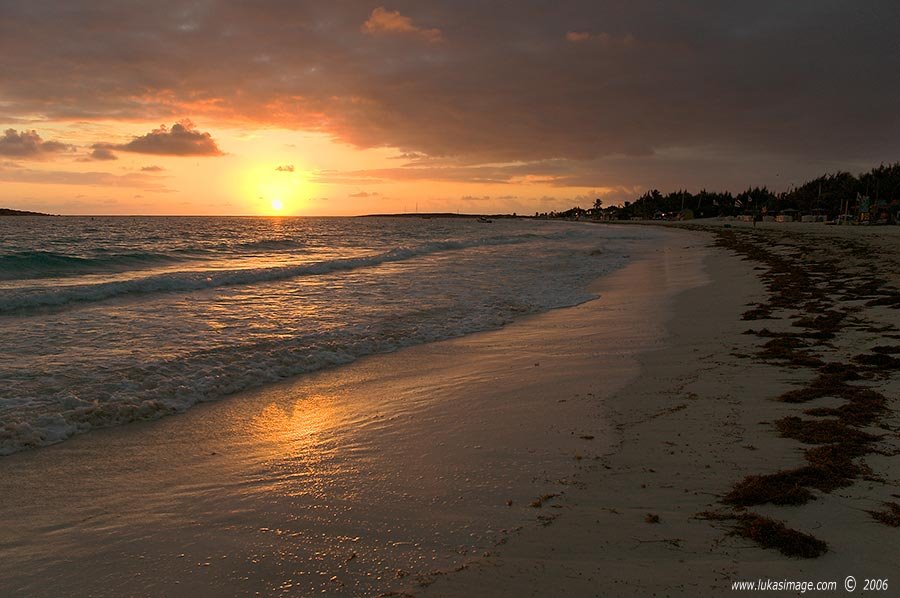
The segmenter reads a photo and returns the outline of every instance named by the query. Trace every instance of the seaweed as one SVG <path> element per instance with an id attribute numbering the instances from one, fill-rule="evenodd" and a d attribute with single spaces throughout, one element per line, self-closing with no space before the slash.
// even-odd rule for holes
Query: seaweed
<path id="1" fill-rule="evenodd" d="M 874 511 L 870 510 L 866 512 L 874 519 L 886 525 L 894 527 L 900 527 L 900 504 L 893 502 L 884 502 L 883 504 L 887 509 L 883 511 Z"/>
<path id="2" fill-rule="evenodd" d="M 727 504 L 744 507 L 768 503 L 778 505 L 797 505 L 804 504 L 814 498 L 813 494 L 806 488 L 804 482 L 808 479 L 796 470 L 789 470 L 772 474 L 754 475 L 747 476 L 741 481 L 736 484 L 733 488 L 722 500 Z"/>
<path id="3" fill-rule="evenodd" d="M 811 535 L 789 528 L 782 522 L 756 514 L 743 514 L 737 518 L 737 526 L 734 532 L 735 534 L 752 540 L 765 548 L 777 549 L 786 556 L 797 558 L 816 558 L 824 554 L 829 550 L 827 543 Z"/>
<path id="4" fill-rule="evenodd" d="M 544 494 L 530 503 L 530 506 L 534 508 L 541 508 L 544 503 L 558 496 L 558 494 Z"/>
<path id="5" fill-rule="evenodd" d="M 890 369 L 895 370 L 900 369 L 900 358 L 884 353 L 874 353 L 870 354 L 859 354 L 852 358 L 853 361 L 860 364 L 874 369 L 885 370 Z"/>
<path id="6" fill-rule="evenodd" d="M 772 422 L 779 435 L 808 445 L 803 451 L 805 465 L 768 474 L 749 475 L 737 482 L 721 500 L 732 509 L 728 515 L 706 513 L 709 519 L 735 520 L 735 533 L 790 556 L 812 558 L 827 552 L 827 545 L 813 536 L 787 528 L 783 523 L 751 513 L 740 513 L 744 508 L 758 504 L 801 505 L 817 498 L 813 491 L 828 492 L 852 485 L 857 478 L 872 479 L 872 472 L 859 457 L 878 451 L 875 443 L 881 438 L 859 428 L 876 425 L 889 410 L 886 396 L 867 386 L 847 384 L 854 381 L 883 377 L 900 369 L 900 345 L 880 345 L 852 358 L 850 363 L 825 362 L 813 353 L 821 342 L 826 342 L 851 327 L 897 339 L 894 326 L 877 327 L 855 310 L 838 308 L 832 298 L 839 295 L 842 301 L 867 300 L 866 305 L 900 308 L 900 292 L 873 275 L 847 275 L 839 258 L 823 258 L 821 253 L 801 240 L 775 243 L 772 235 L 762 231 L 718 231 L 715 243 L 761 265 L 761 276 L 769 295 L 766 301 L 754 304 L 741 317 L 746 320 L 770 317 L 775 310 L 782 310 L 798 331 L 774 332 L 766 328 L 745 331 L 766 340 L 754 357 L 788 366 L 813 368 L 817 375 L 809 383 L 775 397 L 779 402 L 800 404 L 830 396 L 844 400 L 838 407 L 813 407 L 802 411 L 808 418 L 789 416 Z M 900 525 L 900 504 L 884 503 L 886 511 L 868 511 L 873 518 L 889 525 Z M 851 240 L 833 241 L 845 252 L 861 258 L 869 256 L 865 247 Z"/>
<path id="7" fill-rule="evenodd" d="M 781 436 L 794 439 L 806 444 L 825 444 L 832 443 L 857 445 L 875 441 L 877 437 L 851 427 L 839 420 L 807 420 L 794 416 L 789 416 L 775 421 L 775 426 Z"/>

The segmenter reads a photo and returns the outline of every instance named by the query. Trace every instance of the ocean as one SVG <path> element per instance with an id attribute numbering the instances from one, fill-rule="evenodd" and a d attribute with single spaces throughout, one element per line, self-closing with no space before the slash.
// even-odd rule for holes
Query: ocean
<path id="1" fill-rule="evenodd" d="M 627 263 L 629 242 L 653 233 L 587 223 L 502 219 L 487 224 L 471 219 L 433 218 L 10 217 L 0 221 L 0 455 L 52 444 L 88 430 L 181 412 L 200 402 L 211 401 L 286 378 L 350 362 L 360 357 L 503 326 L 517 318 L 590 300 L 589 282 Z"/>

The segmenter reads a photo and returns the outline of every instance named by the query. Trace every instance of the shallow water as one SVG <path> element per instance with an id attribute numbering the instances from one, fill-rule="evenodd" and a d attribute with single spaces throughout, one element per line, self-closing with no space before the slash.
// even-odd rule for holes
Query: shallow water
<path id="1" fill-rule="evenodd" d="M 8 218 L 0 220 L 0 435 L 0 455 L 57 442 L 87 430 L 180 412 L 193 405 L 292 376 L 352 361 L 361 356 L 498 327 L 525 315 L 576 304 L 592 298 L 585 286 L 596 277 L 624 265 L 627 242 L 656 234 L 644 229 L 625 230 L 574 223 L 500 219 L 489 225 L 465 219 L 334 218 L 330 219 L 216 218 L 60 218 Z"/>
<path id="2" fill-rule="evenodd" d="M 326 369 L 198 406 L 177 417 L 99 430 L 41 450 L 19 452 L 0 461 L 0 595 L 56 596 L 62 592 L 98 596 L 342 595 L 370 596 L 418 590 L 517 541 L 521 526 L 548 525 L 578 502 L 579 472 L 595 470 L 620 439 L 606 416 L 605 399 L 638 375 L 635 353 L 659 346 L 669 298 L 677 289 L 670 276 L 669 250 L 656 243 L 633 243 L 636 259 L 591 287 L 601 299 L 516 321 L 505 328 L 361 359 L 341 367 Z M 534 508 L 534 501 L 551 494 L 563 494 Z M 679 262 L 678 278 L 690 269 Z"/>

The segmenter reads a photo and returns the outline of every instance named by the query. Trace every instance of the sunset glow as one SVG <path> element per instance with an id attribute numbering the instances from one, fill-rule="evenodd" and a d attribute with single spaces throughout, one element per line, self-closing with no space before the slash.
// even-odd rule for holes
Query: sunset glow
<path id="1" fill-rule="evenodd" d="M 474 6 L 462 11 L 451 3 L 384 5 L 353 1 L 347 4 L 295 3 L 277 8 L 238 3 L 93 6 L 85 1 L 79 10 L 22 2 L 5 4 L 0 110 L 0 206 L 69 214 L 242 214 L 339 215 L 420 210 L 472 213 L 533 212 L 631 201 L 649 189 L 739 189 L 762 183 L 780 191 L 829 169 L 858 171 L 889 155 L 896 119 L 892 103 L 862 95 L 854 84 L 821 95 L 835 81 L 880 80 L 879 98 L 893 97 L 894 80 L 876 72 L 877 61 L 828 60 L 853 46 L 860 56 L 891 56 L 895 39 L 873 14 L 856 14 L 850 5 L 830 11 L 795 8 L 775 18 L 711 4 L 709 17 L 688 26 L 675 7 L 621 10 L 597 3 L 579 3 L 546 19 L 532 19 L 526 6 Z M 792 37 L 790 22 L 833 34 L 812 36 L 800 47 Z M 852 122 L 830 116 L 847 111 L 861 116 Z M 831 63 L 827 72 L 807 65 Z M 777 85 L 792 80 L 790 93 Z M 848 19 L 861 26 L 848 31 Z"/>
<path id="2" fill-rule="evenodd" d="M 900 368 L 900 4 L 897 0 L 627 0 L 152 0 L 0 0 L 0 395 L 0 596 L 295 597 L 731 596 L 737 591 L 791 595 L 897 591 L 898 439 Z"/>

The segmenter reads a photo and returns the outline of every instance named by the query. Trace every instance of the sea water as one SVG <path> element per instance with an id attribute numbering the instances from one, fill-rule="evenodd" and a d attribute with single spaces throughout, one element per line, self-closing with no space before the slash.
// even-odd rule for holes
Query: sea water
<path id="1" fill-rule="evenodd" d="M 584 223 L 509 219 L 485 223 L 463 218 L 433 218 L 11 217 L 0 219 L 0 455 L 58 442 L 91 429 L 179 413 L 200 402 L 214 400 L 277 380 L 350 362 L 362 356 L 503 326 L 518 317 L 589 301 L 588 283 L 626 263 L 628 242 L 651 233 Z"/>

